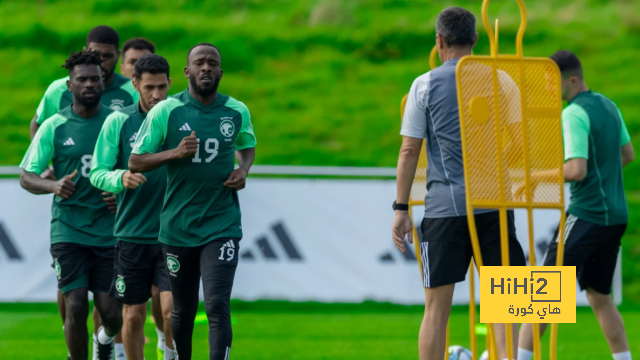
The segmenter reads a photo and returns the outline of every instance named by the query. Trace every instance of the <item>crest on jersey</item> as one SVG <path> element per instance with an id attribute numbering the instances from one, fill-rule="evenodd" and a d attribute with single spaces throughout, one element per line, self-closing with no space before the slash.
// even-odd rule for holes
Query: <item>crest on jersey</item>
<path id="1" fill-rule="evenodd" d="M 235 130 L 235 126 L 233 122 L 230 120 L 224 120 L 221 122 L 220 129 L 221 133 L 226 137 L 230 137 L 234 134 Z"/>
<path id="2" fill-rule="evenodd" d="M 116 99 L 112 99 L 109 107 L 113 110 L 119 110 L 124 108 L 124 100 Z"/>
<path id="3" fill-rule="evenodd" d="M 172 273 L 176 273 L 178 272 L 180 268 L 180 264 L 177 258 L 171 256 L 167 256 L 166 262 L 168 270 Z"/>

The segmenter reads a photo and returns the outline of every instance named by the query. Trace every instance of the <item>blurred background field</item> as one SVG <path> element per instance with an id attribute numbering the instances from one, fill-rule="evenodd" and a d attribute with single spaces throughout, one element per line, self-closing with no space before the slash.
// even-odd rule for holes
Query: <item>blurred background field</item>
<path id="1" fill-rule="evenodd" d="M 347 304 L 292 303 L 263 301 L 250 303 L 233 301 L 231 305 L 234 336 L 232 356 L 237 359 L 319 360 L 332 359 L 415 359 L 417 352 L 417 339 L 423 306 L 405 306 L 379 303 Z M 29 359 L 36 360 L 63 359 L 66 354 L 59 317 L 55 304 L 14 304 L 0 306 L 0 349 L 4 359 L 23 359 L 24 349 L 29 349 Z M 577 308 L 577 324 L 560 324 L 558 338 L 558 360 L 609 359 L 611 354 L 600 331 L 595 317 L 589 308 Z M 451 343 L 469 347 L 468 308 L 464 306 L 454 306 L 451 318 Z M 621 312 L 626 321 L 631 353 L 640 352 L 640 344 L 631 340 L 640 338 L 640 327 L 630 325 L 640 320 L 640 313 L 623 305 Z M 206 359 L 208 355 L 207 335 L 208 325 L 196 324 L 194 332 L 193 359 Z M 150 342 L 145 348 L 145 359 L 155 359 L 156 335 L 153 324 L 148 322 L 144 330 Z M 542 340 L 542 359 L 548 359 L 549 333 Z M 479 351 L 484 351 L 485 336 L 478 335 Z"/>
<path id="2" fill-rule="evenodd" d="M 480 19 L 481 0 L 223 0 L 205 1 L 167 0 L 23 1 L 5 0 L 0 3 L 0 123 L 0 165 L 18 165 L 29 143 L 29 122 L 45 89 L 54 80 L 67 75 L 60 66 L 71 51 L 81 50 L 88 31 L 99 23 L 112 26 L 120 33 L 121 43 L 132 37 L 143 36 L 153 41 L 172 66 L 173 93 L 185 89 L 187 83 L 182 73 L 188 48 L 199 42 L 212 42 L 220 48 L 225 74 L 219 90 L 248 104 L 259 143 L 256 163 L 262 165 L 363 166 L 395 167 L 400 141 L 399 102 L 417 76 L 429 70 L 428 57 L 435 38 L 434 23 L 439 10 L 452 5 L 467 7 Z M 242 358 L 264 350 L 264 358 L 291 359 L 359 358 L 352 354 L 378 354 L 377 359 L 415 356 L 417 334 L 422 307 L 342 307 L 335 305 L 292 309 L 290 303 L 273 307 L 235 302 L 231 309 L 236 319 L 234 353 Z M 562 48 L 574 50 L 582 61 L 588 86 L 612 98 L 622 110 L 637 150 L 640 137 L 640 75 L 637 64 L 640 45 L 640 0 L 527 0 L 528 25 L 524 40 L 524 55 L 545 57 Z M 59 318 L 53 305 L 0 305 L 0 352 L 9 357 L 20 347 L 55 349 L 57 358 L 65 356 Z M 639 159 L 624 171 L 627 194 L 631 209 L 629 227 L 623 242 L 623 315 L 628 325 L 629 339 L 640 338 L 635 321 L 639 321 L 640 287 L 640 166 Z M 561 359 L 567 359 L 583 350 L 585 338 L 597 337 L 592 358 L 606 358 L 609 353 L 590 309 L 578 309 L 578 325 L 561 325 L 559 339 Z M 515 32 L 521 20 L 514 0 L 493 0 L 489 11 L 493 18 L 500 18 L 500 53 L 514 53 Z M 451 321 L 463 330 L 452 333 L 452 343 L 467 344 L 466 308 L 456 309 Z M 479 21 L 480 38 L 475 54 L 489 54 L 488 41 Z M 200 351 L 206 348 L 206 325 L 195 327 Z M 148 326 L 148 337 L 156 339 L 152 325 Z M 51 358 L 50 351 L 32 359 Z M 29 336 L 35 329 L 44 336 Z"/>

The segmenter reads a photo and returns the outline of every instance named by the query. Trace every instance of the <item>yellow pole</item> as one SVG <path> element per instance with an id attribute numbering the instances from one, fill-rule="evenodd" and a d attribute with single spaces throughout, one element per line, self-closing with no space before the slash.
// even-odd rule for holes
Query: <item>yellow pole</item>
<path id="1" fill-rule="evenodd" d="M 469 267 L 470 285 L 469 313 L 470 345 L 471 343 L 472 360 L 477 359 L 477 338 L 475 333 L 476 319 L 476 313 L 475 294 L 474 263 L 472 259 Z"/>

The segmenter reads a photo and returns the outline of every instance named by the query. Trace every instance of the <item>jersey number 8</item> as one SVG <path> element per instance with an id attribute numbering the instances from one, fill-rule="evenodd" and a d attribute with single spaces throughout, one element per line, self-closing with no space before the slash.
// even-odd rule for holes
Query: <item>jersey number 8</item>
<path id="1" fill-rule="evenodd" d="M 206 164 L 210 162 L 218 155 L 219 141 L 215 138 L 208 138 L 204 144 L 204 148 L 205 152 L 210 155 L 205 159 Z M 198 147 L 194 156 L 192 160 L 193 163 L 200 163 L 203 161 L 200 157 L 200 139 L 197 139 L 198 143 Z"/>
<path id="2" fill-rule="evenodd" d="M 81 159 L 82 165 L 81 171 L 81 175 L 86 178 L 89 177 L 90 172 L 92 163 L 92 155 L 90 154 L 86 154 L 88 155 L 83 155 Z"/>

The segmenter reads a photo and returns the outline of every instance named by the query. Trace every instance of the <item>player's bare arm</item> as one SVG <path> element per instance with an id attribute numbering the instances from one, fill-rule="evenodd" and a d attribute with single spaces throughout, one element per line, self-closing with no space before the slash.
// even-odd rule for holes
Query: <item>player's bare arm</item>
<path id="1" fill-rule="evenodd" d="M 255 148 L 249 148 L 237 151 L 236 152 L 236 158 L 240 167 L 231 172 L 228 178 L 223 185 L 231 188 L 237 191 L 245 188 L 246 184 L 246 180 L 247 176 L 255 158 Z"/>
<path id="2" fill-rule="evenodd" d="M 397 172 L 397 195 L 396 202 L 399 204 L 408 204 L 409 197 L 419 158 L 422 145 L 423 139 L 404 136 L 398 159 Z M 403 252 L 405 251 L 404 244 L 404 239 L 407 235 L 410 243 L 413 243 L 412 224 L 408 211 L 396 210 L 392 230 L 392 237 L 395 244 L 398 249 Z"/>
<path id="3" fill-rule="evenodd" d="M 35 114 L 30 123 L 30 138 L 32 141 L 39 127 L 39 125 L 37 122 L 38 116 L 39 115 Z"/>
<path id="4" fill-rule="evenodd" d="M 129 161 L 129 170 L 133 173 L 140 173 L 152 171 L 164 165 L 171 160 L 182 159 L 190 156 L 196 153 L 198 146 L 198 142 L 196 138 L 196 132 L 194 131 L 188 136 L 183 138 L 178 147 L 157 153 L 137 154 L 131 154 Z"/>
<path id="5" fill-rule="evenodd" d="M 47 194 L 52 193 L 65 199 L 69 198 L 75 191 L 75 184 L 72 180 L 78 173 L 77 168 L 73 173 L 65 176 L 61 179 L 56 181 L 42 178 L 38 174 L 26 171 L 22 171 L 20 178 L 21 187 L 34 194 Z"/>
<path id="6" fill-rule="evenodd" d="M 631 162 L 634 160 L 635 156 L 633 146 L 631 142 L 628 142 L 626 145 L 622 146 L 621 153 L 622 162 L 622 166 L 625 167 Z"/>

